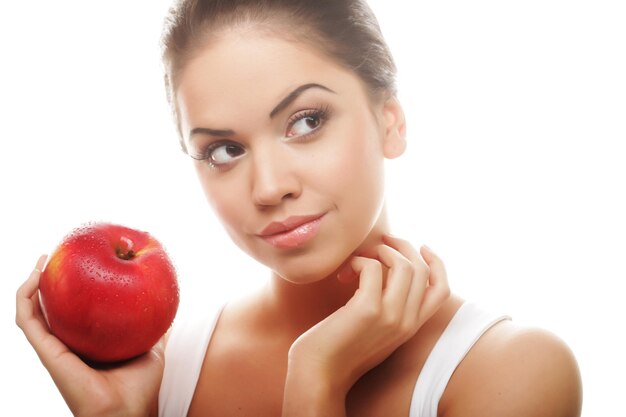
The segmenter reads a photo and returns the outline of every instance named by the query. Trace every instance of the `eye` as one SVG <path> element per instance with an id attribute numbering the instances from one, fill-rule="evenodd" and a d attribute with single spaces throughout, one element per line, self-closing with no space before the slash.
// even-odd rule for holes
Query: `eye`
<path id="1" fill-rule="evenodd" d="M 225 144 L 214 147 L 211 151 L 209 159 L 212 164 L 217 165 L 222 165 L 231 162 L 239 157 L 244 154 L 244 150 L 240 146 L 233 144 Z"/>
<path id="2" fill-rule="evenodd" d="M 328 118 L 328 111 L 325 107 L 320 109 L 308 110 L 295 114 L 289 121 L 286 137 L 306 137 L 312 134 L 319 129 Z"/>
<path id="3" fill-rule="evenodd" d="M 194 159 L 207 161 L 212 167 L 219 167 L 227 165 L 231 163 L 245 154 L 245 149 L 240 145 L 236 143 L 228 141 L 220 141 L 211 144 L 201 151 L 195 153 L 195 155 L 191 155 Z"/>
<path id="4" fill-rule="evenodd" d="M 290 130 L 287 136 L 300 136 L 305 135 L 310 133 L 319 127 L 321 123 L 321 118 L 317 115 L 312 115 L 301 118 L 292 125 Z"/>

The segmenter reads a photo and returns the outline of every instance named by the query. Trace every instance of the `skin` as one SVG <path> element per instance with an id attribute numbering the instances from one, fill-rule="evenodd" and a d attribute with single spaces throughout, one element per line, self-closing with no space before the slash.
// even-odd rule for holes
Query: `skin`
<path id="1" fill-rule="evenodd" d="M 324 345 L 302 346 L 298 344 L 316 336 L 309 329 L 317 323 L 329 325 L 329 314 L 354 300 L 356 281 L 341 285 L 334 276 L 343 261 L 358 253 L 392 268 L 393 262 L 381 260 L 380 237 L 390 232 L 383 205 L 383 160 L 400 156 L 405 148 L 405 123 L 400 104 L 392 97 L 372 103 L 365 87 L 354 74 L 307 45 L 296 44 L 244 30 L 226 32 L 187 65 L 182 75 L 177 97 L 184 132 L 203 127 L 235 130 L 236 134 L 229 136 L 244 149 L 226 170 L 216 170 L 199 161 L 195 163 L 206 197 L 235 242 L 248 253 L 275 271 L 266 289 L 247 300 L 229 305 L 220 320 L 206 359 L 190 415 L 280 414 L 283 393 L 301 392 L 295 404 L 282 403 L 283 414 L 294 415 L 407 415 L 412 389 L 426 356 L 462 301 L 457 296 L 444 300 L 434 317 L 389 357 L 377 363 L 368 362 L 343 381 L 340 368 L 371 335 L 351 342 L 329 369 L 294 368 L 291 356 L 311 356 L 335 339 L 320 337 Z M 521 329 L 507 321 L 492 328 L 455 375 L 441 404 L 442 415 L 468 415 L 468 408 L 484 416 L 487 409 L 494 415 L 578 415 L 580 408 L 580 385 L 575 361 L 565 345 L 549 333 Z M 319 235 L 302 251 L 275 250 L 253 234 L 265 224 L 287 215 L 327 211 Z M 319 103 L 332 109 L 330 118 L 320 127 L 313 140 L 302 143 L 289 142 L 289 118 L 303 109 L 315 108 Z M 273 119 L 267 118 L 271 108 L 296 87 L 309 83 L 323 84 L 335 93 L 311 88 Z M 406 243 L 384 239 L 382 248 L 396 249 L 389 257 L 407 258 L 414 269 L 423 258 Z M 199 146 L 197 142 L 219 140 L 211 136 L 199 138 L 189 135 L 184 138 L 189 149 Z M 554 354 L 550 361 L 541 355 L 545 348 Z M 521 379 L 530 384 L 509 389 Z M 258 369 L 250 364 L 265 362 L 269 365 Z M 486 389 L 474 381 L 489 381 Z M 254 69 L 240 63 L 255 62 Z M 351 329 L 344 325 L 340 334 L 345 334 Z M 528 363 L 516 366 L 523 357 Z M 531 408 L 540 401 L 541 409 Z"/>
<path id="2" fill-rule="evenodd" d="M 40 308 L 38 287 L 39 281 L 46 259 L 45 255 L 40 258 L 28 279 L 21 285 L 16 294 L 16 323 L 22 330 L 51 376 L 74 416 L 156 416 L 156 406 L 159 386 L 163 374 L 164 340 L 156 344 L 149 353 L 118 367 L 107 369 L 95 369 L 87 365 L 58 339 L 50 333 Z"/>
<path id="3" fill-rule="evenodd" d="M 267 266 L 273 272 L 266 286 L 250 297 L 228 303 L 220 318 L 205 358 L 189 415 L 378 416 L 407 416 L 414 383 L 432 347 L 463 301 L 450 293 L 445 268 L 438 256 L 426 247 L 415 249 L 408 241 L 391 236 L 384 207 L 383 160 L 401 156 L 405 147 L 405 122 L 401 106 L 392 95 L 373 100 L 357 76 L 311 46 L 265 35 L 251 28 L 223 31 L 183 68 L 176 96 L 185 143 L 191 155 L 208 157 L 207 147 L 213 148 L 213 164 L 206 160 L 193 161 L 206 197 L 236 245 Z M 579 416 L 582 390 L 575 360 L 565 343 L 545 331 L 521 328 L 506 320 L 489 329 L 457 368 L 440 403 L 439 416 Z M 162 374 L 162 347 L 157 345 L 151 354 L 113 370 L 94 370 L 83 364 L 47 332 L 37 304 L 37 282 L 42 261 L 17 294 L 17 320 L 76 415 L 147 415 L 155 410 L 155 393 Z M 299 248 L 275 248 L 258 235 L 270 222 L 282 220 L 290 215 L 323 214 L 318 234 Z M 322 86 L 303 89 L 296 99 L 278 107 L 294 90 L 312 83 Z M 326 117 L 310 117 L 318 109 L 327 109 Z"/>

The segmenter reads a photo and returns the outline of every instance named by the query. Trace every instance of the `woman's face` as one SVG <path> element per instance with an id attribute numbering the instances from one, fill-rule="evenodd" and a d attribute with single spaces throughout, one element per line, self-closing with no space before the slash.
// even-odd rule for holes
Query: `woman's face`
<path id="1" fill-rule="evenodd" d="M 287 280 L 298 283 L 313 282 L 331 274 L 369 238 L 376 239 L 384 232 L 383 205 L 383 165 L 385 156 L 392 157 L 402 153 L 404 140 L 402 112 L 398 103 L 393 99 L 377 104 L 371 102 L 364 86 L 358 77 L 311 47 L 248 30 L 226 32 L 198 54 L 182 71 L 176 96 L 184 139 L 188 152 L 193 158 L 198 175 L 208 200 L 233 240 L 240 248 Z"/>

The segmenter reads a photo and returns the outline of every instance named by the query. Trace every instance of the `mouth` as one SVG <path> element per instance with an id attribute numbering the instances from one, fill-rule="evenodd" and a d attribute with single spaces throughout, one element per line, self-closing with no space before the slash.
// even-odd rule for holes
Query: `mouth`
<path id="1" fill-rule="evenodd" d="M 272 222 L 257 235 L 272 246 L 283 249 L 292 248 L 296 248 L 302 246 L 316 236 L 320 227 L 322 219 L 326 213 L 306 216 L 293 216 L 279 222 Z"/>

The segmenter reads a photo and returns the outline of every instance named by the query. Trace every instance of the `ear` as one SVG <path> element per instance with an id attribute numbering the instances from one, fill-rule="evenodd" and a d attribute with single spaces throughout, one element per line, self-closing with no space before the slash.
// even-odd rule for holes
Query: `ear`
<path id="1" fill-rule="evenodd" d="M 384 102 L 382 111 L 384 127 L 383 150 L 384 156 L 389 159 L 397 158 L 405 152 L 406 146 L 406 121 L 402 107 L 396 96 L 392 96 Z"/>

